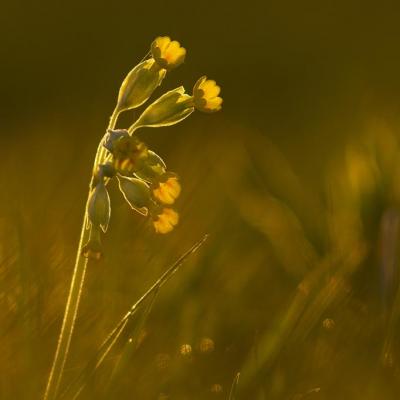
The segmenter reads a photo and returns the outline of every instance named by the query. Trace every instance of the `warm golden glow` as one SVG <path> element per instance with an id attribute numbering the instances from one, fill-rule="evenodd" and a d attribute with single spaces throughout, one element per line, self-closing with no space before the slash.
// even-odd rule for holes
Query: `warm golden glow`
<path id="1" fill-rule="evenodd" d="M 164 182 L 159 182 L 155 189 L 153 189 L 153 194 L 156 199 L 165 204 L 172 205 L 179 196 L 181 192 L 181 187 L 177 177 L 170 177 Z"/>
<path id="2" fill-rule="evenodd" d="M 173 41 L 167 36 L 159 37 L 154 40 L 151 46 L 151 52 L 153 57 L 157 63 L 161 68 L 171 69 L 175 68 L 184 62 L 185 57 L 186 53 L 186 49 L 182 47 L 178 41 Z"/>
<path id="3" fill-rule="evenodd" d="M 219 95 L 221 90 L 214 80 L 209 80 L 206 76 L 202 76 L 196 83 L 193 89 L 193 94 L 194 104 L 197 109 L 204 112 L 215 112 L 220 110 L 222 105 L 223 99 Z"/>
<path id="4" fill-rule="evenodd" d="M 179 217 L 178 213 L 174 210 L 170 208 L 164 208 L 161 213 L 156 218 L 153 222 L 154 227 L 156 232 L 161 234 L 165 234 L 171 232 L 178 223 L 179 221 Z"/>

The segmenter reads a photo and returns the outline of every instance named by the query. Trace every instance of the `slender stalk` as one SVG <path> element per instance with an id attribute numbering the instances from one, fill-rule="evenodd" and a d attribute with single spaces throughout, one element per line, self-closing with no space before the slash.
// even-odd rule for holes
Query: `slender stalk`
<path id="1" fill-rule="evenodd" d="M 69 293 L 65 310 L 63 321 L 51 370 L 48 380 L 44 399 L 49 400 L 56 399 L 69 349 L 78 309 L 83 285 L 87 266 L 87 260 L 81 256 L 81 252 L 85 236 L 86 236 L 86 211 L 85 213 L 81 233 L 77 256 Z"/>
<path id="2" fill-rule="evenodd" d="M 106 150 L 103 146 L 104 139 L 107 134 L 107 132 L 106 131 L 106 135 L 103 138 L 99 143 L 95 159 L 94 166 L 95 167 L 103 162 L 104 162 L 107 157 L 107 152 Z M 109 123 L 107 129 L 107 131 L 110 129 L 114 129 L 116 125 L 119 116 L 121 112 L 120 111 L 117 106 L 116 106 L 110 118 Z"/>
<path id="3" fill-rule="evenodd" d="M 84 217 L 82 224 L 75 265 L 73 273 L 64 315 L 62 325 L 52 366 L 47 383 L 44 396 L 44 400 L 56 400 L 61 382 L 74 328 L 78 310 L 88 262 L 88 259 L 83 257 L 81 253 L 84 244 L 88 237 L 88 230 L 86 229 L 87 217 L 87 211 L 89 196 L 86 202 Z M 106 156 L 105 150 L 103 146 L 104 136 L 100 142 L 96 154 L 94 164 L 94 169 L 103 161 Z M 115 127 L 120 112 L 116 108 L 111 117 L 107 130 Z"/>
<path id="4" fill-rule="evenodd" d="M 238 384 L 240 376 L 240 373 L 237 373 L 233 381 L 230 392 L 228 400 L 235 400 L 237 389 Z"/>
<path id="5" fill-rule="evenodd" d="M 85 378 L 93 375 L 103 362 L 118 340 L 125 329 L 127 324 L 149 297 L 153 295 L 155 296 L 161 287 L 169 281 L 179 269 L 186 260 L 200 248 L 209 235 L 206 235 L 196 243 L 172 264 L 154 283 L 131 307 L 125 315 L 118 322 L 107 336 L 100 346 L 94 357 L 90 360 L 74 382 L 62 393 L 61 398 L 64 399 L 76 399 L 85 387 Z"/>

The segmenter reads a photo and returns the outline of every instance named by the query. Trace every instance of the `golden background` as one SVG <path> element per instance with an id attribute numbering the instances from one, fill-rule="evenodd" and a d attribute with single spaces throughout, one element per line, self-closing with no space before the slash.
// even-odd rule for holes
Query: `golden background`
<path id="1" fill-rule="evenodd" d="M 140 336 L 140 345 L 126 360 L 111 386 L 106 382 L 131 332 L 118 344 L 80 396 L 86 399 L 227 399 L 235 375 L 240 372 L 237 399 L 285 399 L 397 399 L 400 393 L 400 301 L 398 252 L 400 229 L 399 109 L 400 101 L 399 9 L 396 2 L 326 1 L 175 2 L 171 1 L 75 1 L 3 2 L 0 17 L 1 78 L 0 209 L 0 399 L 38 399 L 43 395 L 67 297 L 94 154 L 114 106 L 119 86 L 128 71 L 142 59 L 156 35 L 170 35 L 188 49 L 186 64 L 171 72 L 152 98 L 182 84 L 189 90 L 202 74 L 218 81 L 224 100 L 222 112 L 210 115 L 197 113 L 175 127 L 141 130 L 138 135 L 180 175 L 183 191 L 177 205 L 182 220 L 170 235 L 156 236 L 145 219 L 130 210 L 112 184 L 112 220 L 105 238 L 105 259 L 90 264 L 63 385 L 74 380 L 114 324 L 174 260 L 207 232 L 210 238 L 161 291 Z M 133 114 L 126 114 L 121 123 L 130 124 Z"/>

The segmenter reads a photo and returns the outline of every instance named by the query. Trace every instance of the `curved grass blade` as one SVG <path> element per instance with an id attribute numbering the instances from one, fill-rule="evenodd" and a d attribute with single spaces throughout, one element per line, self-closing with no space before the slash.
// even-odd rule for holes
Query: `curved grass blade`
<path id="1" fill-rule="evenodd" d="M 180 268 L 185 261 L 200 248 L 207 239 L 208 235 L 206 235 L 196 243 L 168 268 L 150 288 L 133 304 L 129 310 L 121 319 L 107 336 L 92 359 L 88 362 L 82 371 L 75 380 L 75 381 L 70 384 L 61 395 L 59 399 L 77 399 L 85 386 L 88 379 L 93 376 L 113 347 L 121 335 L 124 331 L 126 326 L 129 321 L 148 298 L 158 292 L 158 291 Z"/>
<path id="2" fill-rule="evenodd" d="M 134 325 L 130 333 L 117 360 L 114 365 L 110 378 L 105 391 L 104 399 L 114 398 L 111 396 L 113 387 L 120 374 L 128 363 L 132 356 L 138 348 L 140 344 L 140 335 L 146 323 L 148 317 L 151 311 L 156 299 L 159 292 L 160 291 L 156 290 L 151 297 L 149 301 L 139 318 L 138 323 Z"/>
<path id="3" fill-rule="evenodd" d="M 228 400 L 235 400 L 236 398 L 237 389 L 239 381 L 240 375 L 240 373 L 237 373 L 233 381 L 230 392 Z"/>

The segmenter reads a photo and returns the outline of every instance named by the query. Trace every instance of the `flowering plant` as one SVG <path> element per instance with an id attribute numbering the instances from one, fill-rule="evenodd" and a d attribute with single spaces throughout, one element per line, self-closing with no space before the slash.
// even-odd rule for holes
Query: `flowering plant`
<path id="1" fill-rule="evenodd" d="M 124 198 L 132 209 L 142 215 L 149 218 L 156 233 L 163 234 L 171 232 L 179 222 L 179 214 L 171 207 L 182 191 L 178 175 L 169 171 L 161 157 L 147 147 L 136 135 L 136 130 L 148 127 L 157 127 L 170 126 L 182 121 L 197 109 L 204 112 L 214 112 L 221 108 L 222 100 L 219 96 L 220 89 L 215 82 L 204 77 L 200 78 L 195 85 L 192 95 L 187 94 L 183 86 L 167 92 L 149 105 L 128 129 L 116 129 L 118 118 L 122 112 L 138 108 L 149 100 L 155 90 L 159 87 L 169 71 L 183 64 L 187 52 L 179 43 L 165 36 L 156 38 L 151 45 L 149 55 L 130 71 L 125 78 L 119 91 L 117 103 L 105 134 L 101 140 L 97 149 L 75 266 L 56 352 L 47 385 L 45 396 L 46 400 L 56 400 L 59 389 L 74 327 L 88 260 L 100 260 L 103 254 L 101 237 L 107 230 L 111 215 L 111 201 L 107 188 L 109 181 L 113 179 L 118 182 L 118 186 Z"/>

